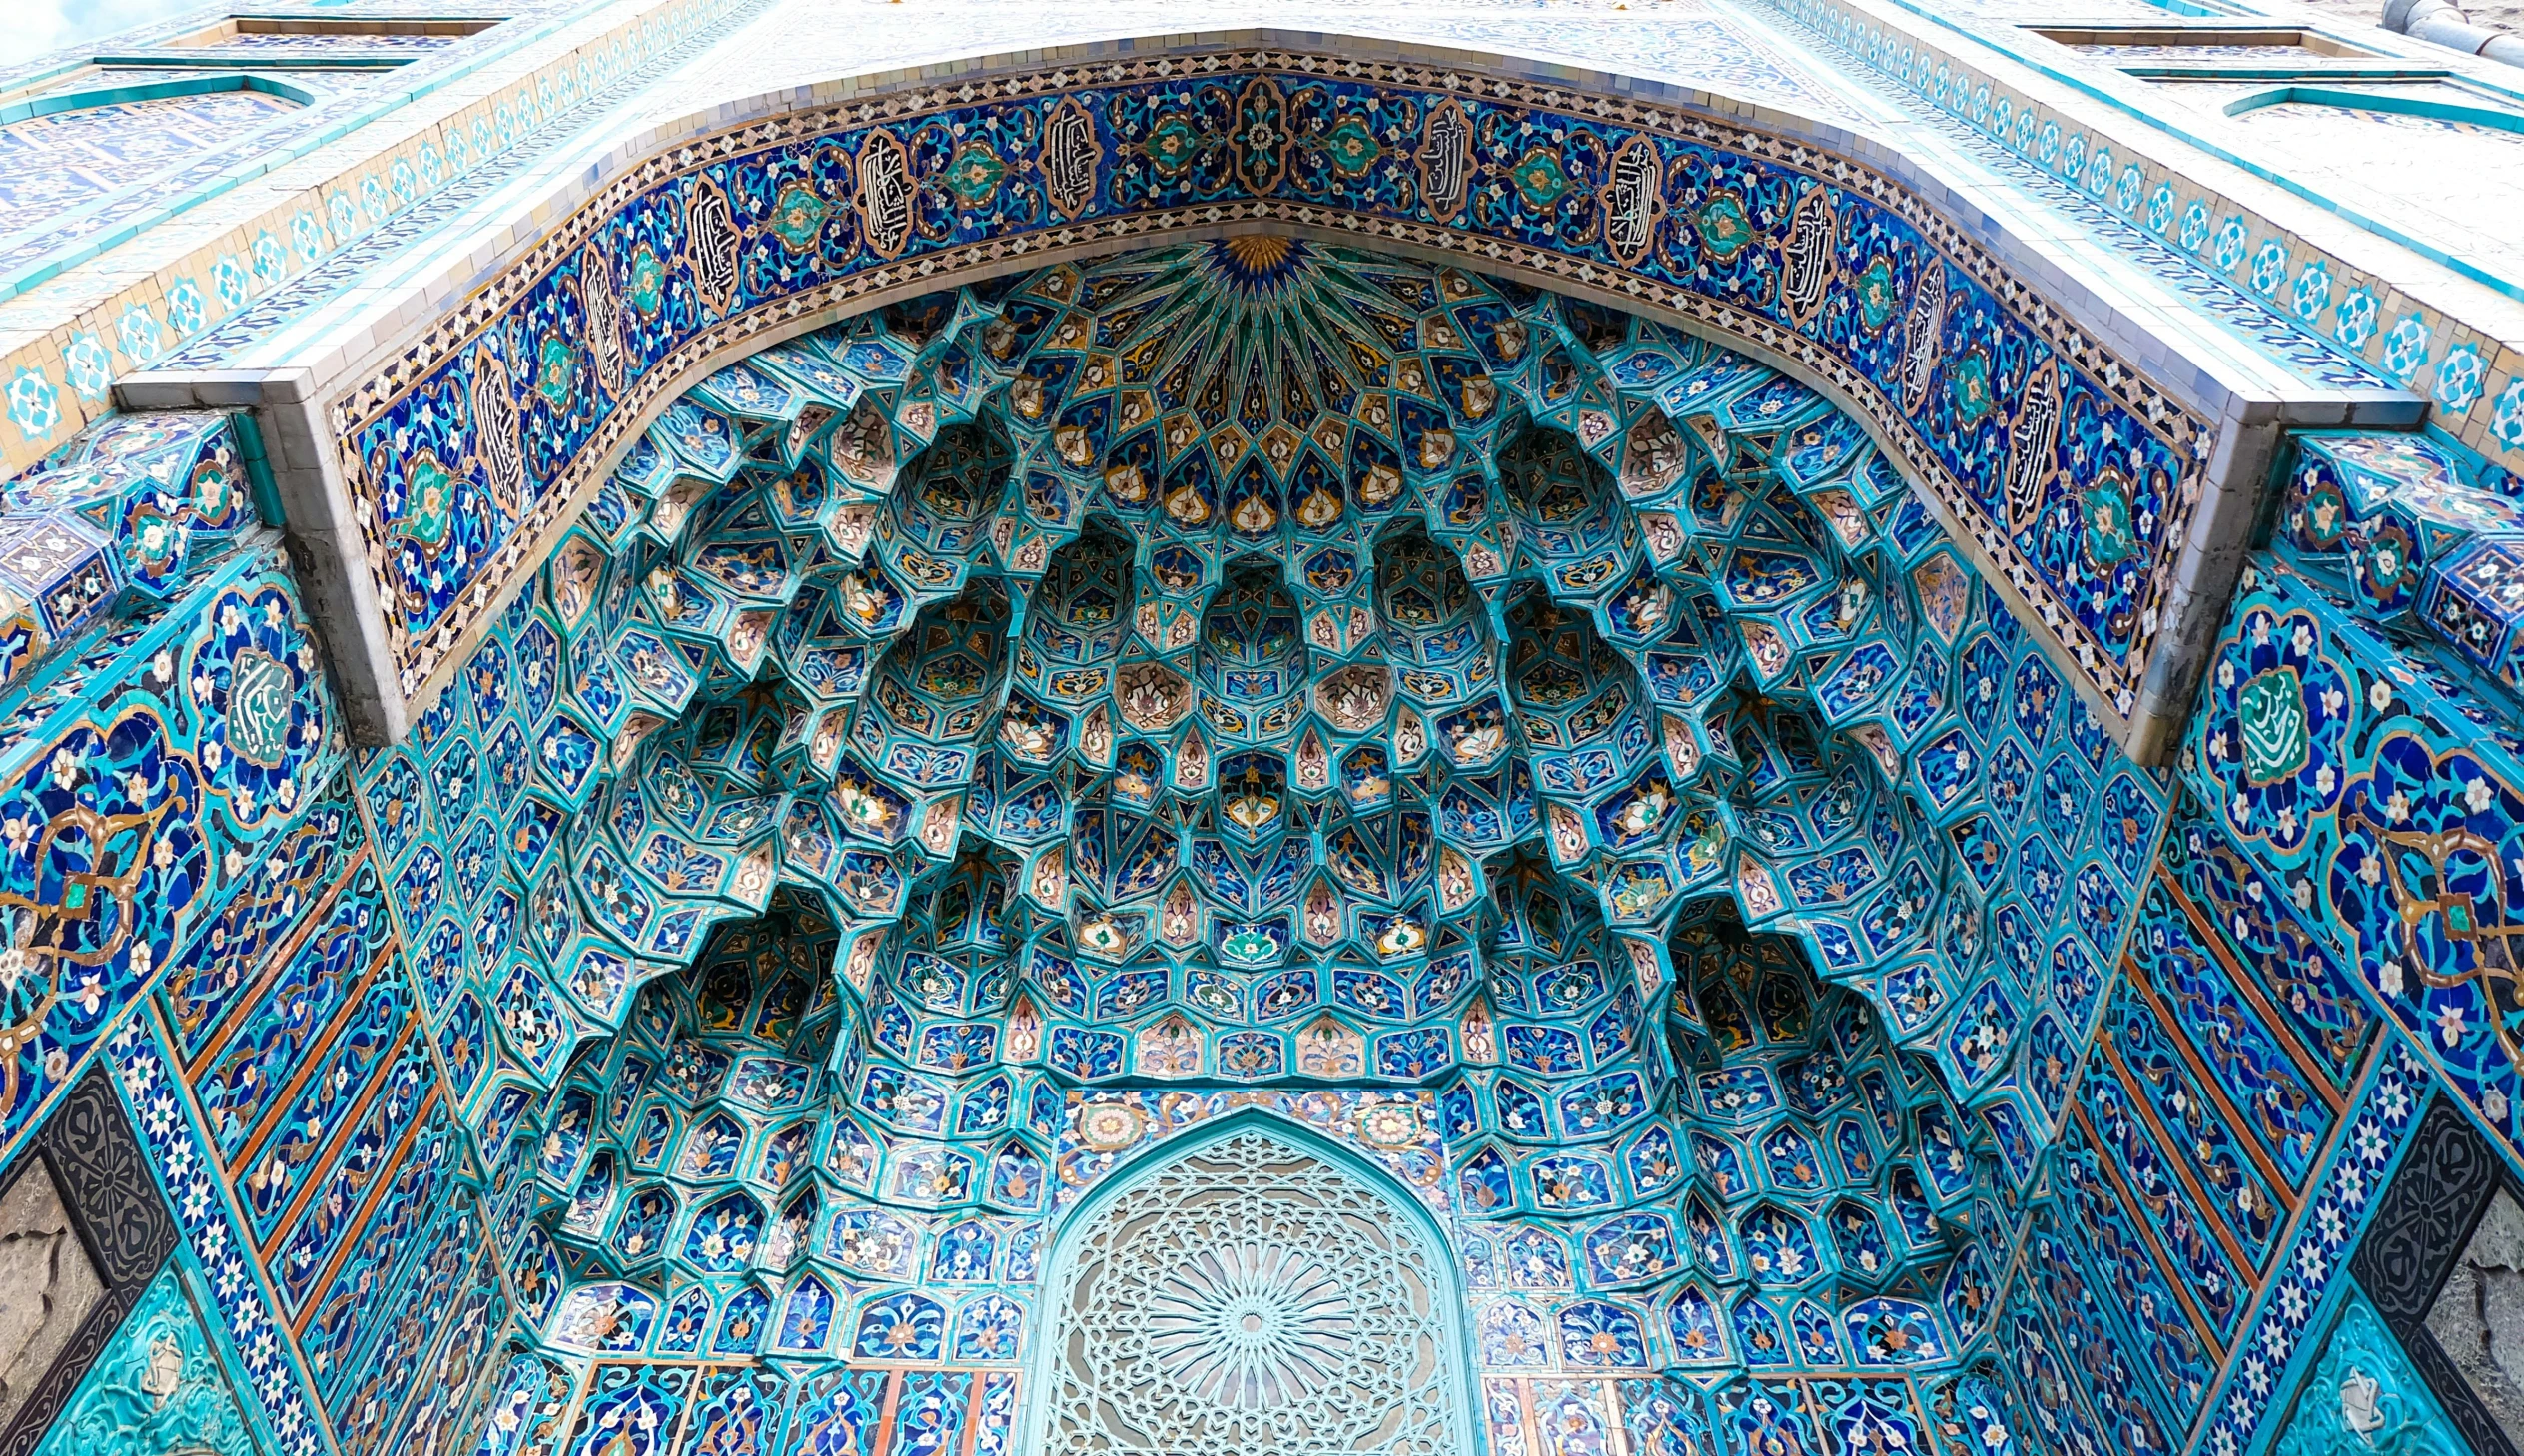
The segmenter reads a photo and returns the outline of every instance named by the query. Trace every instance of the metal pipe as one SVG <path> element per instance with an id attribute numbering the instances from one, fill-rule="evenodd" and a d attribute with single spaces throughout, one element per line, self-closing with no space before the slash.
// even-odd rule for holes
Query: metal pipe
<path id="1" fill-rule="evenodd" d="M 2505 31 L 2475 26 L 2454 0 L 2386 0 L 2382 22 L 2383 27 L 2418 40 L 2524 68 L 2524 38 Z"/>

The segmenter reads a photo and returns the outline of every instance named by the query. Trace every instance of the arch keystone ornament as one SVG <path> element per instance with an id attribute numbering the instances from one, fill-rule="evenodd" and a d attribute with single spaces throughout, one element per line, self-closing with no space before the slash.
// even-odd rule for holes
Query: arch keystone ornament
<path id="1" fill-rule="evenodd" d="M 1398 1188 L 1303 1134 L 1250 1114 L 1229 1120 L 1196 1147 L 1171 1149 L 1121 1176 L 1071 1214 L 1055 1258 L 1029 1449 L 1066 1456 L 1232 1451 L 1241 1456 L 1472 1456 L 1461 1300 L 1436 1231 Z"/>

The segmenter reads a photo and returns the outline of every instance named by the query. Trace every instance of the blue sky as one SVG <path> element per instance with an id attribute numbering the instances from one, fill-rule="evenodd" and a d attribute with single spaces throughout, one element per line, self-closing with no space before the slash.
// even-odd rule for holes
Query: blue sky
<path id="1" fill-rule="evenodd" d="M 0 65 L 13 65 L 47 53 L 203 7 L 202 0 L 13 0 L 10 25 L 0 32 Z"/>

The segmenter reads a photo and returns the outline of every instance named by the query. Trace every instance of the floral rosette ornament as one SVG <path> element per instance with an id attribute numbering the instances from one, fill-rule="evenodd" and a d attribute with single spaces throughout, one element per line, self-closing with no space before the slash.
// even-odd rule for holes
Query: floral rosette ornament
<path id="1" fill-rule="evenodd" d="M 2415 1034 L 2427 1038 L 2440 1061 L 2475 1092 L 2512 1083 L 2524 1062 L 2524 969 L 2519 969 L 2517 941 L 2524 940 L 2524 797 L 2471 753 L 2456 748 L 2437 753 L 2419 732 L 2400 727 L 2379 739 L 2366 770 L 2349 781 L 2338 812 L 2341 843 L 2331 858 L 2329 887 L 2335 913 L 2356 936 L 2360 970 Z"/>
<path id="2" fill-rule="evenodd" d="M 293 813 L 310 785 L 323 777 L 308 775 L 308 763 L 325 745 L 327 730 L 319 693 L 309 683 L 320 672 L 317 650 L 296 619 L 290 594 L 275 584 L 223 593 L 205 614 L 210 628 L 195 648 L 186 682 L 192 703 L 203 713 L 203 725 L 196 750 L 209 790 L 225 801 L 228 818 L 249 837 L 264 824 Z"/>
<path id="3" fill-rule="evenodd" d="M 2244 612 L 2236 631 L 2221 643 L 2209 671 L 2209 703 L 2196 751 L 2225 787 L 2217 807 L 2227 826 L 2243 841 L 2263 843 L 2284 860 L 2304 851 L 2312 825 L 2338 803 L 2342 785 L 2339 750 L 2353 710 L 2351 683 L 2336 663 L 2321 652 L 2321 626 L 2309 612 L 2256 603 Z"/>
<path id="4" fill-rule="evenodd" d="M 57 738 L 50 750 L 25 767 L 0 801 L 0 1144 L 20 1130 L 47 1092 L 65 1081 L 108 1024 L 146 988 L 172 956 L 179 921 L 200 893 L 208 866 L 198 824 L 199 787 L 188 760 L 167 751 L 166 727 L 149 710 L 137 708 L 104 729 L 83 723 Z"/>

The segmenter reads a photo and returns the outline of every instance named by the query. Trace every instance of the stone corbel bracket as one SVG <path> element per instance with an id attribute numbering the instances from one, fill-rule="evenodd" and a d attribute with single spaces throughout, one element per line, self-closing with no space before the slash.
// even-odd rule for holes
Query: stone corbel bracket
<path id="1" fill-rule="evenodd" d="M 380 598 L 334 441 L 325 426 L 316 370 L 301 366 L 262 370 L 141 372 L 116 385 L 117 404 L 123 410 L 204 409 L 251 412 L 259 425 L 279 501 L 291 563 L 328 658 L 337 694 L 355 742 L 377 746 L 401 740 L 413 707 L 396 682 Z"/>

